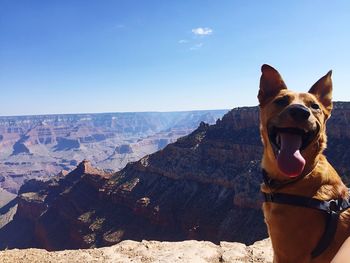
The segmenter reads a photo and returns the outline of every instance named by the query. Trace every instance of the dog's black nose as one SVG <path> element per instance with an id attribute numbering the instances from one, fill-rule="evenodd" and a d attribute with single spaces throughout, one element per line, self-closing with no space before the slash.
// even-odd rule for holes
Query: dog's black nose
<path id="1" fill-rule="evenodd" d="M 294 104 L 296 105 L 291 105 L 289 108 L 289 112 L 292 118 L 296 121 L 304 121 L 308 119 L 310 115 L 309 109 L 306 107 L 300 104 Z"/>

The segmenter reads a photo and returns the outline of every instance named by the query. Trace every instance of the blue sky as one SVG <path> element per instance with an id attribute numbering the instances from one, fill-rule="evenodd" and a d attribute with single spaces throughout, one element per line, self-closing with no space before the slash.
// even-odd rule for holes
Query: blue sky
<path id="1" fill-rule="evenodd" d="M 315 81 L 329 70 L 333 68 L 334 100 L 350 100 L 350 94 L 347 90 L 350 82 L 350 1 L 244 1 L 224 0 L 220 1 L 162 0 L 103 0 L 51 0 L 0 0 L 0 115 L 130 111 L 162 111 L 231 108 L 246 105 L 257 105 L 257 95 L 261 63 L 271 64 L 279 70 L 290 88 L 300 91 L 307 90 Z"/>

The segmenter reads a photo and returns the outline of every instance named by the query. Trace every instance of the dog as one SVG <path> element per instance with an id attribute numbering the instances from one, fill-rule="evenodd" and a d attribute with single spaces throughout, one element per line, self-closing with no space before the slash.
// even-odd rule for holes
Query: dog
<path id="1" fill-rule="evenodd" d="M 261 166 L 267 179 L 261 186 L 261 191 L 272 200 L 263 202 L 263 211 L 274 253 L 274 263 L 304 263 L 308 262 L 329 263 L 333 258 L 343 243 L 350 234 L 350 208 L 338 214 L 339 218 L 336 222 L 333 235 L 328 243 L 315 258 L 312 254 L 322 238 L 327 227 L 327 217 L 324 211 L 291 204 L 273 202 L 273 197 L 279 195 L 292 196 L 296 199 L 314 200 L 328 204 L 326 200 L 349 200 L 349 192 L 334 168 L 327 160 L 323 153 L 326 147 L 327 140 L 326 133 L 326 123 L 331 115 L 332 107 L 332 70 L 317 81 L 307 93 L 300 93 L 289 90 L 278 71 L 272 67 L 266 64 L 261 67 L 260 89 L 258 95 L 260 114 L 260 132 L 264 148 Z"/>

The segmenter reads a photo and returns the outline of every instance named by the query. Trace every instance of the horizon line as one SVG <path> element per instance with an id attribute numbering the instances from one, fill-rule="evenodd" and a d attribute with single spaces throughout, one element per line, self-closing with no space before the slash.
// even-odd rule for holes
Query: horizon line
<path id="1" fill-rule="evenodd" d="M 93 115 L 114 114 L 118 114 L 139 113 L 172 113 L 191 112 L 195 112 L 216 111 L 228 111 L 232 109 L 227 109 L 221 108 L 223 109 L 202 109 L 182 110 L 177 110 L 171 111 L 173 110 L 165 111 L 156 111 L 158 110 L 150 111 L 118 111 L 98 112 L 92 112 L 62 113 L 51 113 L 41 114 L 43 113 L 37 114 L 24 114 L 4 115 L 0 115 L 0 118 L 4 118 L 23 117 L 33 117 L 48 116 L 69 115 Z M 238 107 L 233 107 L 236 108 Z"/>
<path id="2" fill-rule="evenodd" d="M 178 110 L 161 110 L 139 111 L 117 111 L 95 112 L 87 112 L 65 113 L 52 113 L 24 114 L 4 115 L 0 115 L 0 118 L 23 117 L 46 116 L 71 115 L 88 115 L 117 114 L 138 113 L 170 113 L 191 112 L 212 111 L 227 111 L 239 108 L 252 107 L 258 107 L 259 105 L 239 105 L 229 108 L 224 108 L 204 109 L 200 109 Z M 343 103 L 350 103 L 350 101 L 344 101 L 338 100 L 340 101 L 333 101 L 334 104 Z"/>

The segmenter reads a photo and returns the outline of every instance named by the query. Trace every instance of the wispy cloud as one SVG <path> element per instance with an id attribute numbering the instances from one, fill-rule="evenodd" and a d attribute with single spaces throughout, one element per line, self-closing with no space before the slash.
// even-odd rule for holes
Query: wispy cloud
<path id="1" fill-rule="evenodd" d="M 199 43 L 194 45 L 189 49 L 192 50 L 197 50 L 203 47 L 204 44 L 203 43 Z"/>
<path id="2" fill-rule="evenodd" d="M 195 35 L 202 36 L 210 35 L 214 32 L 213 31 L 211 28 L 207 27 L 200 27 L 192 29 L 192 33 Z"/>
<path id="3" fill-rule="evenodd" d="M 201 49 L 204 45 L 206 40 L 205 41 L 205 37 L 210 35 L 213 34 L 213 29 L 209 27 L 197 27 L 199 28 L 194 28 L 190 31 L 191 36 L 186 36 L 188 37 L 178 40 L 177 42 L 184 47 L 189 50 L 194 51 Z M 188 30 L 186 34 L 189 34 Z"/>

